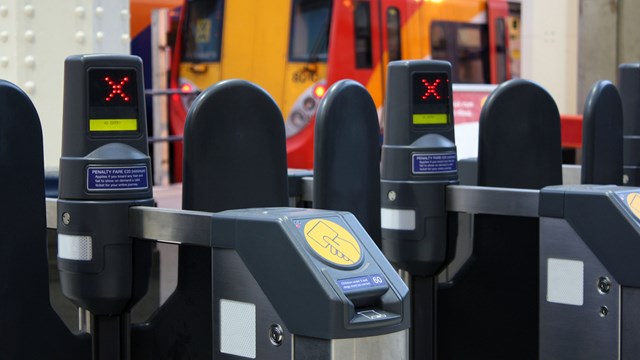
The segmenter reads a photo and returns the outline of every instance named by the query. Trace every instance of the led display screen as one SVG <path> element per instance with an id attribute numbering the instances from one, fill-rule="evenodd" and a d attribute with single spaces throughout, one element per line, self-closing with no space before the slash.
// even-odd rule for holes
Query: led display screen
<path id="1" fill-rule="evenodd" d="M 137 74 L 135 69 L 90 69 L 88 73 L 89 85 L 89 131 L 93 133 L 126 132 L 135 132 L 139 131 L 138 122 L 138 93 Z"/>
<path id="2" fill-rule="evenodd" d="M 89 88 L 90 106 L 107 106 L 111 107 L 120 106 L 137 106 L 137 91 L 136 72 L 132 69 L 91 69 L 89 72 Z"/>
<path id="3" fill-rule="evenodd" d="M 445 125 L 449 123 L 450 100 L 450 86 L 447 72 L 420 72 L 412 74 L 412 97 L 413 107 L 412 121 L 414 125 Z"/>
<path id="4" fill-rule="evenodd" d="M 447 73 L 444 72 L 440 73 L 413 73 L 413 100 L 414 104 L 443 104 L 448 105 L 449 101 L 449 82 Z"/>

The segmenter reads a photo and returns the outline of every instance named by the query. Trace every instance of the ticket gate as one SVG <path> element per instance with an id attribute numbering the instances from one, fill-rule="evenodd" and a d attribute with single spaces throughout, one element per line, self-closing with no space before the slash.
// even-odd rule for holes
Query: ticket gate
<path id="1" fill-rule="evenodd" d="M 139 60 L 130 57 L 91 55 L 71 58 L 68 65 L 79 89 L 89 89 L 89 93 L 75 92 L 74 99 L 82 108 L 65 119 L 65 141 L 83 142 L 77 147 L 67 144 L 61 176 L 61 200 L 47 200 L 48 228 L 57 228 L 63 238 L 59 251 L 61 276 L 65 277 L 65 294 L 79 305 L 92 311 L 91 347 L 94 359 L 128 359 L 132 350 L 167 341 L 187 348 L 193 345 L 188 338 L 170 339 L 129 324 L 128 311 L 144 290 L 146 257 L 146 240 L 161 241 L 207 250 L 214 266 L 205 272 L 212 274 L 211 328 L 214 334 L 207 339 L 215 358 L 304 359 L 371 359 L 406 358 L 406 335 L 410 314 L 407 288 L 353 215 L 343 212 L 281 208 L 262 208 L 213 212 L 159 209 L 139 204 L 150 200 L 149 172 L 146 153 L 146 134 L 142 124 L 144 117 L 135 95 L 141 93 Z M 87 336 L 54 331 L 41 335 L 48 345 L 42 351 L 58 359 L 51 348 L 57 347 L 71 359 L 89 358 Z M 19 324 L 2 322 L 4 336 L 0 353 L 17 358 L 43 358 L 34 345 L 40 340 L 31 338 L 31 346 L 16 347 L 23 339 L 12 339 L 13 332 L 8 329 Z M 3 136 L 18 138 L 20 115 L 0 117 Z M 6 248 L 1 255 L 14 260 L 11 264 L 32 263 L 25 260 L 25 241 Z M 35 310 L 36 314 L 46 313 L 37 325 L 43 329 L 55 329 L 55 314 Z M 2 203 L 3 213 L 11 211 L 22 200 L 15 195 Z M 2 307 L 26 301 L 3 292 Z M 0 155 L 3 164 L 11 164 L 7 158 L 17 154 L 3 149 Z M 32 296 L 40 299 L 35 307 L 45 307 L 46 299 L 40 291 Z M 125 255 L 114 261 L 106 254 L 121 249 Z M 36 182 L 30 191 L 35 194 L 44 190 L 41 182 Z M 33 168 L 43 168 L 41 159 L 34 159 Z M 41 215 L 32 228 L 45 224 Z M 3 269 L 4 278 L 11 269 Z M 8 242 L 3 232 L 3 244 Z M 116 87 L 108 82 L 115 79 Z M 116 232 L 107 236 L 106 230 Z"/>
<path id="2" fill-rule="evenodd" d="M 546 275 L 537 273 L 543 265 L 543 239 L 549 236 L 546 229 L 547 222 L 538 218 L 554 206 L 556 217 L 562 217 L 562 202 L 569 202 L 565 195 L 556 195 L 552 202 L 547 194 L 557 188 L 548 185 L 561 184 L 559 113 L 553 99 L 540 86 L 522 79 L 501 84 L 487 100 L 481 116 L 477 186 L 455 186 L 456 166 L 447 160 L 447 155 L 454 154 L 453 134 L 447 134 L 451 113 L 447 111 L 447 96 L 446 79 L 447 67 L 438 61 L 392 62 L 387 83 L 408 92 L 387 96 L 385 129 L 392 139 L 386 139 L 382 157 L 383 249 L 393 263 L 412 273 L 412 299 L 411 356 L 416 359 L 482 358 L 507 359 L 603 358 L 605 353 L 615 351 L 615 342 L 596 342 L 607 349 L 597 353 L 567 351 L 578 345 L 572 338 L 588 340 L 589 328 L 583 320 L 574 330 L 570 313 L 564 314 L 561 324 L 547 309 L 550 305 L 538 305 L 544 298 Z M 620 181 L 622 176 L 620 102 L 615 89 L 611 83 L 599 83 L 593 89 L 585 111 L 587 135 L 586 150 L 587 176 L 594 181 Z M 418 246 L 454 251 L 460 239 L 452 240 L 451 228 L 435 226 L 438 217 L 445 220 L 452 212 L 474 214 L 472 251 L 461 270 L 434 285 L 436 274 L 446 267 L 450 258 L 445 256 L 412 262 L 418 255 Z M 574 206 L 592 219 L 607 207 L 583 204 Z M 601 286 L 609 292 L 610 274 L 603 272 Z M 431 193 L 406 190 L 420 185 L 431 188 Z M 565 232 L 552 230 L 555 247 Z M 567 328 L 583 337 L 557 335 Z M 614 263 L 613 250 L 609 248 L 605 255 Z M 403 193 L 422 194 L 410 199 L 403 198 Z M 599 307 L 602 317 L 610 314 L 606 307 Z M 627 322 L 630 336 L 634 334 L 632 320 Z M 584 222 L 593 228 L 597 222 L 588 220 Z M 554 288 L 561 293 L 565 282 Z M 610 227 L 602 227 L 599 233 L 607 232 Z M 563 342 L 570 342 L 562 353 Z M 415 249 L 409 254 L 401 254 L 408 249 Z M 415 237 L 414 232 L 422 233 L 422 238 Z M 415 281 L 416 277 L 426 279 L 422 282 Z M 547 334 L 549 328 L 556 332 Z"/>
<path id="3" fill-rule="evenodd" d="M 382 250 L 393 264 L 409 273 L 412 302 L 411 353 L 413 359 L 483 358 L 502 359 L 515 358 L 537 359 L 537 324 L 538 244 L 535 193 L 543 186 L 561 183 L 560 124 L 558 110 L 549 94 L 536 84 L 522 80 L 510 81 L 498 87 L 487 100 L 481 115 L 477 187 L 459 186 L 453 119 L 449 63 L 434 61 L 402 61 L 389 64 L 387 100 L 385 107 L 385 140 L 382 151 Z M 452 261 L 459 261 L 457 232 L 460 226 L 468 223 L 473 235 L 472 250 L 456 274 L 442 281 L 439 277 Z M 472 221 L 457 223 L 457 213 L 475 214 Z M 499 347 L 495 343 L 496 337 L 501 339 Z"/>
<path id="4" fill-rule="evenodd" d="M 272 98 L 262 88 L 241 80 L 227 80 L 206 89 L 188 114 L 185 127 L 182 197 L 182 208 L 186 210 L 217 212 L 231 209 L 265 207 L 287 207 L 286 155 L 282 115 Z M 211 320 L 213 311 L 212 302 L 212 262 L 210 249 L 192 245 L 184 244 L 179 247 L 176 289 L 148 323 L 136 325 L 132 333 L 132 357 L 136 359 L 162 359 L 203 357 L 213 358 L 212 339 L 215 333 Z M 157 338 L 169 339 L 158 344 Z M 227 271 L 222 269 L 220 275 Z"/>
<path id="5" fill-rule="evenodd" d="M 638 255 L 640 251 L 640 206 L 640 189 L 624 187 L 584 185 L 551 187 L 543 189 L 540 194 L 541 239 L 540 246 L 540 359 L 578 358 L 583 359 L 637 359 L 640 355 L 640 346 L 637 340 L 640 335 L 640 326 L 638 310 L 640 306 L 640 288 Z"/>
<path id="6" fill-rule="evenodd" d="M 622 186 L 624 169 L 625 182 L 635 183 L 637 165 L 633 154 L 627 153 L 637 141 L 634 133 L 638 120 L 636 114 L 638 87 L 638 67 L 626 63 L 620 67 L 621 93 L 625 92 L 626 98 L 623 102 L 615 86 L 606 80 L 595 84 L 587 98 L 584 112 L 582 182 L 586 184 L 603 184 L 548 187 L 541 190 L 539 198 L 540 236 L 539 287 L 540 333 L 539 355 L 541 359 L 579 358 L 584 359 L 636 359 L 640 354 L 637 338 L 640 333 L 637 308 L 639 304 L 636 254 L 640 251 L 638 244 L 638 189 Z M 625 136 L 623 141 L 623 111 Z M 623 166 L 623 143 L 625 152 Z"/>

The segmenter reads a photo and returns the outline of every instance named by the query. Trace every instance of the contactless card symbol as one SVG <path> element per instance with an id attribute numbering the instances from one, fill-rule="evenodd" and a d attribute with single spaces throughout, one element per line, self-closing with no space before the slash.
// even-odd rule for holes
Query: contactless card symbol
<path id="1" fill-rule="evenodd" d="M 636 217 L 640 219 L 640 193 L 628 193 L 626 199 L 627 204 Z"/>
<path id="2" fill-rule="evenodd" d="M 314 219 L 307 222 L 304 228 L 304 232 L 307 242 L 316 253 L 326 260 L 338 265 L 352 265 L 357 263 L 361 257 L 361 250 L 358 242 L 351 233 L 341 226 L 331 221 L 324 219 Z"/>

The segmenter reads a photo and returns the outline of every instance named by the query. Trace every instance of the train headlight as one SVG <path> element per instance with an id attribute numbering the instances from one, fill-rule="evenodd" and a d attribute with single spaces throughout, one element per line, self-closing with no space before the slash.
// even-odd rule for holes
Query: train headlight
<path id="1" fill-rule="evenodd" d="M 200 92 L 200 89 L 194 84 L 190 81 L 184 78 L 179 78 L 179 88 L 183 94 L 180 94 L 181 101 L 184 107 L 185 111 L 189 111 L 188 110 L 195 99 Z"/>
<path id="2" fill-rule="evenodd" d="M 325 85 L 323 81 L 322 83 L 317 84 L 313 92 L 315 96 L 319 99 L 323 97 L 326 91 Z"/>
<path id="3" fill-rule="evenodd" d="M 315 108 L 316 104 L 316 99 L 315 101 L 312 97 L 308 97 L 304 99 L 303 105 L 304 109 L 308 111 L 311 111 Z"/>

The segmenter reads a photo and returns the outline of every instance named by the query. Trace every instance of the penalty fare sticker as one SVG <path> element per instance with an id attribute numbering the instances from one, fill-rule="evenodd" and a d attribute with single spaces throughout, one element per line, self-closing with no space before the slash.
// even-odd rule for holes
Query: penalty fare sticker
<path id="1" fill-rule="evenodd" d="M 144 190 L 148 189 L 148 172 L 146 166 L 129 166 L 119 167 L 89 166 L 87 169 L 87 191 L 111 191 Z"/>

